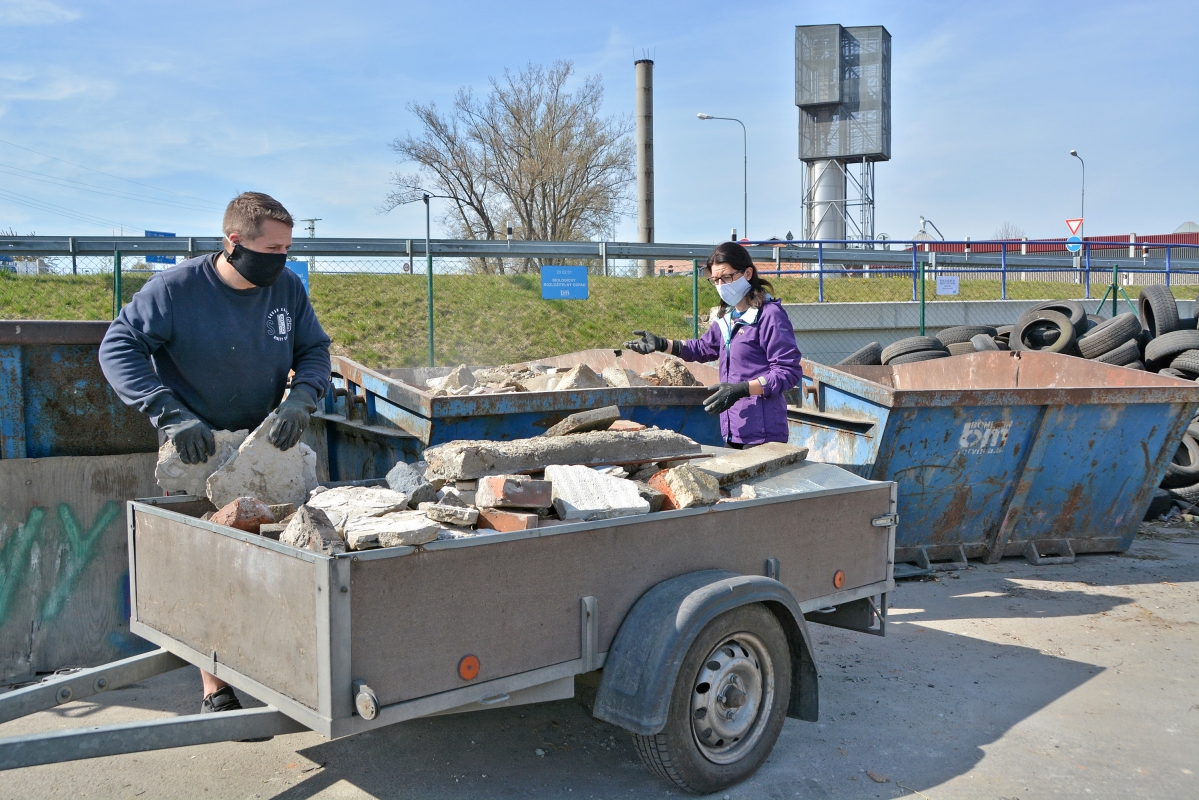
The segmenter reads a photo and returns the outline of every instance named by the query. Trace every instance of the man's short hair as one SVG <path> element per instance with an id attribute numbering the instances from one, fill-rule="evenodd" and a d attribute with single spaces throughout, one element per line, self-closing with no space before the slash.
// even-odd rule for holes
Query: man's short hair
<path id="1" fill-rule="evenodd" d="M 250 241 L 261 235 L 264 221 L 270 219 L 283 223 L 294 228 L 294 220 L 284 206 L 269 195 L 258 192 L 242 192 L 227 205 L 223 220 L 223 231 L 226 236 L 235 232 Z"/>

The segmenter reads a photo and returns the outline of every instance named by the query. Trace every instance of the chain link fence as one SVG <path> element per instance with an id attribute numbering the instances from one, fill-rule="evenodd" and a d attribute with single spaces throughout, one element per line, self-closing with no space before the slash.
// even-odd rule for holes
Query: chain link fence
<path id="1" fill-rule="evenodd" d="M 671 258 L 648 262 L 630 258 L 499 258 L 433 257 L 431 333 L 430 328 L 430 282 L 422 249 L 413 257 L 300 256 L 291 265 L 308 276 L 311 301 L 336 350 L 372 367 L 405 367 L 435 364 L 502 364 L 584 349 L 618 347 L 639 328 L 677 339 L 704 330 L 718 295 L 701 275 L 695 280 L 692 258 Z M 852 351 L 854 342 L 893 340 L 955 324 L 1008 324 L 1028 305 L 985 302 L 1091 298 L 1090 310 L 1114 280 L 1110 266 L 1078 270 L 1028 262 L 997 265 L 961 263 L 961 254 L 917 253 L 913 268 L 910 252 L 891 251 L 887 264 L 861 263 L 870 251 L 856 251 L 859 263 L 837 264 L 848 252 L 824 249 L 821 260 L 793 260 L 790 246 L 771 248 L 775 261 L 756 260 L 760 273 L 772 283 L 774 295 L 790 306 L 802 350 L 819 361 L 834 361 Z M 117 270 L 115 255 L 37 256 L 10 252 L 0 258 L 0 319 L 110 319 L 163 264 L 123 254 Z M 1114 281 L 1134 302 L 1143 285 L 1168 283 L 1178 300 L 1191 301 L 1199 290 L 1199 248 L 1175 247 L 1164 269 L 1162 248 L 1145 247 L 1115 266 Z M 586 265 L 589 275 L 588 300 L 542 300 L 538 268 L 543 263 Z M 1111 293 L 1101 313 L 1111 315 Z M 648 267 L 654 277 L 637 279 Z"/>

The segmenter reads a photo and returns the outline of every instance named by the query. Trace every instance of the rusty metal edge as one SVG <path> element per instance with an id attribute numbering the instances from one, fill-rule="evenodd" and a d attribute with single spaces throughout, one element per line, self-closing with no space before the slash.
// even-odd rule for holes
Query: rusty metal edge
<path id="1" fill-rule="evenodd" d="M 110 324 L 110 321 L 67 321 L 45 320 L 0 320 L 0 344 L 36 345 L 98 345 L 102 340 Z"/>

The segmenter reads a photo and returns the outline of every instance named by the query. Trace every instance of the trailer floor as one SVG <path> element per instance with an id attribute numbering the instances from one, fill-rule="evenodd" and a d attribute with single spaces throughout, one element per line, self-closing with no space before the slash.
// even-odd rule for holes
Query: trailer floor
<path id="1" fill-rule="evenodd" d="M 1083 556 L 1073 565 L 1035 568 L 1018 559 L 902 584 L 892 596 L 890 632 L 885 639 L 813 625 L 821 676 L 821 723 L 788 722 L 770 759 L 754 779 L 723 794 L 730 798 L 889 798 L 1196 797 L 1199 785 L 1199 529 L 1142 532 L 1128 554 Z M 331 743 L 312 733 L 285 736 L 266 743 L 228 743 L 46 766 L 0 774 L 0 796 L 8 798 L 449 798 L 512 797 L 635 798 L 681 794 L 643 769 L 626 733 L 591 719 L 574 700 L 417 721 Z M 0 726 L 0 736 L 139 719 L 197 710 L 199 673 L 189 668 L 107 694 L 100 703 L 81 702 Z"/>

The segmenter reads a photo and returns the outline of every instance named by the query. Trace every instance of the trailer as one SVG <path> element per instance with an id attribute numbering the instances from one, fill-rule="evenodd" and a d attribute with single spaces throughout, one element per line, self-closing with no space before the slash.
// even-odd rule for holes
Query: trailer
<path id="1" fill-rule="evenodd" d="M 570 698 L 579 686 L 593 686 L 592 715 L 631 732 L 645 764 L 659 776 L 691 792 L 712 792 L 749 778 L 767 758 L 787 717 L 815 722 L 818 715 L 817 671 L 808 623 L 821 623 L 884 636 L 897 522 L 896 484 L 867 480 L 832 465 L 803 462 L 752 482 L 757 498 L 688 509 L 327 556 L 199 519 L 208 501 L 188 496 L 137 500 L 128 504 L 132 631 L 157 646 L 158 650 L 0 695 L 0 723 L 188 665 L 199 666 L 269 707 L 0 739 L 0 769 L 309 730 L 333 739 L 423 717 Z"/>

